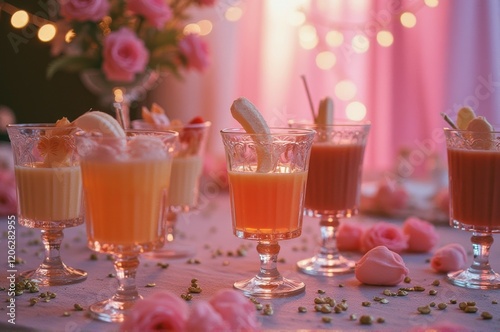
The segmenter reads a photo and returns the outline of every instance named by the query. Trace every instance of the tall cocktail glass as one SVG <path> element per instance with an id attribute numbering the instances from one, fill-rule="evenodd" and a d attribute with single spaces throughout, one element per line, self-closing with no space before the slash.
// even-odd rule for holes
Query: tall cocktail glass
<path id="1" fill-rule="evenodd" d="M 341 218 L 350 218 L 358 213 L 363 158 L 370 127 L 370 123 L 359 123 L 353 122 L 324 125 L 290 121 L 290 126 L 294 128 L 311 128 L 317 131 L 311 151 L 308 180 L 305 201 L 305 211 L 307 215 L 320 218 L 321 241 L 319 250 L 313 257 L 299 261 L 297 265 L 302 272 L 313 275 L 331 276 L 350 272 L 354 269 L 355 261 L 349 259 L 340 254 L 336 242 L 336 234 Z"/>
<path id="2" fill-rule="evenodd" d="M 280 248 L 278 241 L 295 238 L 301 234 L 303 214 L 303 208 L 310 150 L 314 134 L 313 130 L 303 129 L 271 128 L 271 135 L 248 134 L 242 129 L 223 129 L 221 133 L 226 155 L 233 230 L 235 235 L 240 238 L 258 241 L 257 249 L 261 261 L 260 271 L 255 277 L 234 283 L 234 287 L 241 290 L 248 296 L 267 298 L 283 297 L 301 293 L 305 288 L 304 283 L 283 277 L 277 269 L 277 260 Z M 264 170 L 258 166 L 264 164 L 271 165 Z"/>
<path id="3" fill-rule="evenodd" d="M 458 229 L 472 232 L 471 240 L 474 256 L 472 265 L 466 269 L 448 274 L 448 278 L 453 284 L 467 288 L 480 289 L 493 289 L 500 288 L 500 275 L 493 271 L 489 263 L 489 254 L 493 239 L 492 234 L 500 232 L 500 130 L 489 133 L 481 133 L 461 130 L 445 129 L 449 175 L 450 205 L 450 225 Z"/>
<path id="4" fill-rule="evenodd" d="M 110 322 L 122 322 L 128 309 L 140 298 L 135 282 L 135 277 L 139 264 L 139 254 L 157 249 L 164 244 L 165 226 L 163 215 L 170 179 L 172 151 L 178 134 L 174 132 L 134 131 L 127 131 L 127 137 L 104 137 L 77 132 L 76 139 L 78 151 L 81 157 L 81 165 L 85 206 L 88 244 L 92 250 L 112 255 L 119 285 L 115 294 L 109 299 L 90 305 L 90 315 L 97 319 Z"/>
<path id="5" fill-rule="evenodd" d="M 74 142 L 74 132 L 76 128 L 67 128 L 57 127 L 53 124 L 13 124 L 6 126 L 12 146 L 14 157 L 18 204 L 19 223 L 25 227 L 41 229 L 41 236 L 45 251 L 44 259 L 37 269 L 21 273 L 22 277 L 36 280 L 40 286 L 73 284 L 85 280 L 87 276 L 87 272 L 66 266 L 62 261 L 60 255 L 60 249 L 63 238 L 63 230 L 68 227 L 78 226 L 83 223 L 82 194 L 82 186 L 79 161 Z"/>

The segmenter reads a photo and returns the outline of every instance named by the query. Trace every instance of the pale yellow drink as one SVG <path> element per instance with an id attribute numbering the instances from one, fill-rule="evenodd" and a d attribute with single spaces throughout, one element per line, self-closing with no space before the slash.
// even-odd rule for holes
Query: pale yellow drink
<path id="1" fill-rule="evenodd" d="M 52 222 L 65 221 L 81 217 L 82 187 L 80 166 L 57 167 L 53 168 L 43 167 L 41 162 L 36 163 L 31 166 L 15 166 L 15 171 L 20 211 L 20 220 L 26 227 L 38 227 L 37 222 L 48 221 Z"/>
<path id="2" fill-rule="evenodd" d="M 187 156 L 178 156 L 173 158 L 172 165 L 172 169 L 168 199 L 168 203 L 170 206 L 191 207 L 196 206 L 198 194 L 198 184 L 202 173 L 203 161 L 201 156 L 197 155 L 191 155 Z"/>
<path id="3" fill-rule="evenodd" d="M 83 186 L 86 203 L 86 220 L 89 243 L 95 245 L 127 245 L 151 243 L 157 241 L 161 233 L 161 213 L 163 202 L 166 198 L 171 170 L 171 159 L 132 160 L 124 161 L 102 161 L 91 159 L 81 161 L 82 174 L 84 179 Z M 100 247 L 99 251 L 106 251 L 106 248 Z"/>

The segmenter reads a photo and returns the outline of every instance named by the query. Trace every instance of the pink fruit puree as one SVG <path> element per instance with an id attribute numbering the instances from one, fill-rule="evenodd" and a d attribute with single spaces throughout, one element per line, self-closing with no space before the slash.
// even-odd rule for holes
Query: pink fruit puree
<path id="1" fill-rule="evenodd" d="M 359 190 L 364 149 L 364 145 L 356 144 L 335 145 L 327 142 L 315 142 L 312 147 L 310 159 L 306 193 L 305 204 L 306 209 L 316 211 L 321 214 L 327 214 L 327 211 L 340 211 L 353 210 L 357 208 L 359 197 Z"/>
<path id="2" fill-rule="evenodd" d="M 476 226 L 500 229 L 500 151 L 486 151 L 459 149 L 452 149 L 448 148 L 448 157 L 450 184 L 451 206 L 451 218 L 466 226 Z"/>

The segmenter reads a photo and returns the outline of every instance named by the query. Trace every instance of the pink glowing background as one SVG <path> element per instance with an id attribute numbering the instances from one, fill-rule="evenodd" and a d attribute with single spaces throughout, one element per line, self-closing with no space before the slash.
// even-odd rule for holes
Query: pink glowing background
<path id="1" fill-rule="evenodd" d="M 209 152 L 213 163 L 224 159 L 218 129 L 237 125 L 230 115 L 229 108 L 234 99 L 244 95 L 257 106 L 271 125 L 286 125 L 288 118 L 312 118 L 301 75 L 305 75 L 316 109 L 320 99 L 329 96 L 335 100 L 335 117 L 345 118 L 350 114 L 372 121 L 372 127 L 365 159 L 365 167 L 371 170 L 388 170 L 403 165 L 410 176 L 424 172 L 430 156 L 437 155 L 444 158 L 444 141 L 442 129 L 446 125 L 439 113 L 444 112 L 454 119 L 460 106 L 470 105 L 478 115 L 484 115 L 493 123 L 500 123 L 500 42 L 497 34 L 500 29 L 500 2 L 493 0 L 472 1 L 466 0 L 332 0 L 325 1 L 299 0 L 219 1 L 210 19 L 213 23 L 213 31 L 207 36 L 212 55 L 211 65 L 207 72 L 188 74 L 183 82 L 168 78 L 150 94 L 150 100 L 160 103 L 170 116 L 187 120 L 191 116 L 201 114 L 214 123 Z M 233 5 L 239 18 L 233 21 L 221 17 Z M 403 158 L 399 153 L 403 148 L 408 152 Z M 199 17 L 206 17 L 208 13 L 202 12 Z"/>

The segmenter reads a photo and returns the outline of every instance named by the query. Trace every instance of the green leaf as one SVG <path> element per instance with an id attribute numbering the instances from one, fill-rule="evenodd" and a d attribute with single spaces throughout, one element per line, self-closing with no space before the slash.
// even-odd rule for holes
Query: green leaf
<path id="1" fill-rule="evenodd" d="M 46 75 L 47 79 L 51 79 L 55 73 L 61 70 L 72 72 L 77 72 L 83 69 L 92 68 L 99 68 L 99 61 L 96 59 L 83 56 L 63 56 L 58 58 L 51 62 L 48 66 Z"/>

